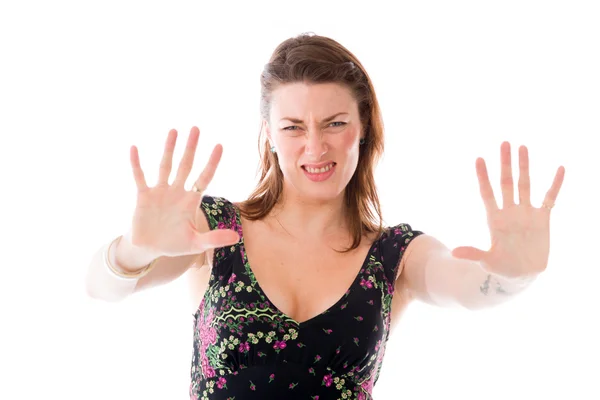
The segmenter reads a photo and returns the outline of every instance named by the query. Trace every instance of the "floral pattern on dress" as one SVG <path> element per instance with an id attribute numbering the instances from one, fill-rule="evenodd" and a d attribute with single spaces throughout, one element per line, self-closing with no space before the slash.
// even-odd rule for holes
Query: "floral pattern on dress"
<path id="1" fill-rule="evenodd" d="M 212 269 L 207 290 L 198 309 L 193 316 L 193 351 L 191 369 L 190 399 L 198 400 L 267 399 L 273 398 L 322 400 L 337 399 L 369 400 L 380 373 L 390 329 L 391 309 L 397 265 L 408 244 L 421 233 L 404 223 L 388 229 L 373 243 L 354 282 L 337 303 L 321 314 L 300 323 L 281 312 L 271 303 L 256 280 L 245 253 L 244 240 L 239 209 L 228 200 L 218 197 L 204 196 L 201 207 L 212 229 L 234 229 L 242 238 L 236 245 L 215 249 Z"/>

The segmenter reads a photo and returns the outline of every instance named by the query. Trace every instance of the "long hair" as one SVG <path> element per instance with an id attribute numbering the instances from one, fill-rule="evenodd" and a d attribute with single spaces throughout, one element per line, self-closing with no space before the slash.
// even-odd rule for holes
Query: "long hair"
<path id="1" fill-rule="evenodd" d="M 330 38 L 309 34 L 302 35 L 288 39 L 277 46 L 260 77 L 261 88 L 260 109 L 262 118 L 268 121 L 273 91 L 281 85 L 300 82 L 309 83 L 339 83 L 349 88 L 357 102 L 365 141 L 360 147 L 359 159 L 357 168 L 346 188 L 344 193 L 348 221 L 353 240 L 351 246 L 344 251 L 354 250 L 360 245 L 362 237 L 367 233 L 381 233 L 383 229 L 380 203 L 374 179 L 374 168 L 384 151 L 383 124 L 380 109 L 371 80 L 359 60 L 346 48 Z M 276 154 L 270 151 L 269 144 L 262 129 L 259 138 L 259 149 L 261 161 L 259 167 L 260 178 L 258 184 L 247 200 L 240 204 L 240 210 L 243 216 L 250 220 L 258 220 L 267 216 L 280 199 L 283 189 L 283 175 L 278 165 Z"/>

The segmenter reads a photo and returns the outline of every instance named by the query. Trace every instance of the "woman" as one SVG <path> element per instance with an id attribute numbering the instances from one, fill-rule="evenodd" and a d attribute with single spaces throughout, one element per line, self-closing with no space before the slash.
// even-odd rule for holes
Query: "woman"
<path id="1" fill-rule="evenodd" d="M 530 205 L 527 148 L 519 148 L 519 203 L 514 202 L 510 145 L 501 145 L 502 209 L 497 206 L 482 158 L 477 160 L 476 167 L 493 243 L 489 252 L 463 246 L 451 251 L 439 241 L 403 223 L 383 228 L 373 169 L 383 150 L 383 125 L 375 92 L 367 73 L 353 54 L 330 38 L 304 34 L 279 44 L 261 76 L 262 148 L 262 174 L 257 188 L 246 201 L 235 204 L 223 198 L 204 195 L 223 151 L 218 145 L 190 192 L 184 188 L 192 167 L 200 131 L 193 127 L 173 183 L 169 184 L 177 132 L 168 133 L 157 186 L 147 187 L 135 146 L 131 150 L 131 162 L 139 196 L 130 232 L 105 245 L 96 255 L 89 269 L 87 288 L 92 297 L 115 301 L 141 290 L 169 282 L 187 271 L 194 300 L 194 344 L 191 371 L 190 397 L 194 399 L 369 399 L 380 370 L 391 326 L 411 301 L 417 299 L 439 305 L 458 305 L 473 309 L 496 305 L 522 291 L 546 268 L 549 252 L 549 216 L 564 178 L 564 168 L 560 167 L 540 209 Z"/>

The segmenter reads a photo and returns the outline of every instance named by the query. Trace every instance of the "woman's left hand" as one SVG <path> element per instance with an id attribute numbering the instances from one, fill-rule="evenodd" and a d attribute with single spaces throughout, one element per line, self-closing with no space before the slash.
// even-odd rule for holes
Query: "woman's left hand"
<path id="1" fill-rule="evenodd" d="M 479 261 L 484 269 L 491 274 L 509 279 L 534 277 L 546 269 L 549 256 L 549 230 L 551 209 L 554 205 L 563 182 L 565 171 L 564 167 L 560 166 L 540 208 L 533 207 L 530 200 L 530 185 L 528 151 L 524 145 L 519 148 L 519 179 L 518 183 L 519 203 L 515 205 L 514 196 L 514 187 L 511 163 L 511 149 L 508 141 L 501 144 L 501 187 L 503 202 L 503 208 L 498 207 L 488 175 L 485 162 L 481 157 L 476 160 L 476 169 L 481 193 L 487 212 L 487 218 L 491 236 L 491 249 L 485 251 L 472 247 L 459 247 L 452 250 L 452 255 L 457 258 Z"/>

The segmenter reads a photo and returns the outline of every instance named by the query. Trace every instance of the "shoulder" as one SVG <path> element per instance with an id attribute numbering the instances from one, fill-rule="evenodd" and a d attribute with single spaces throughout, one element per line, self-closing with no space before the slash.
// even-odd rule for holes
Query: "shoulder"
<path id="1" fill-rule="evenodd" d="M 413 243 L 422 241 L 422 239 L 416 241 L 415 239 L 426 236 L 422 231 L 414 229 L 409 223 L 400 223 L 395 225 L 385 228 L 379 240 L 379 245 L 382 262 L 390 275 L 389 278 L 391 281 L 395 281 L 400 272 L 408 254 L 413 251 L 414 247 Z"/>
<path id="2" fill-rule="evenodd" d="M 216 210 L 229 211 L 232 209 L 236 209 L 234 203 L 223 197 L 204 194 L 202 197 L 201 206 L 204 209 L 208 211 Z"/>
<path id="3" fill-rule="evenodd" d="M 404 240 L 409 240 L 414 237 L 421 235 L 423 232 L 414 229 L 410 224 L 406 223 L 401 223 L 389 227 L 384 231 L 383 236 L 389 239 L 391 238 L 397 240 L 399 239 Z"/>
<path id="4" fill-rule="evenodd" d="M 209 229 L 213 230 L 216 229 L 231 229 L 233 225 L 239 224 L 239 218 L 238 209 L 236 205 L 227 199 L 223 197 L 207 195 L 203 195 L 200 207 L 208 224 Z"/>
<path id="5" fill-rule="evenodd" d="M 382 234 L 381 238 L 382 248 L 389 250 L 395 249 L 395 251 L 403 252 L 413 240 L 419 236 L 423 235 L 423 231 L 415 230 L 409 223 L 401 223 L 396 225 L 386 228 Z"/>

